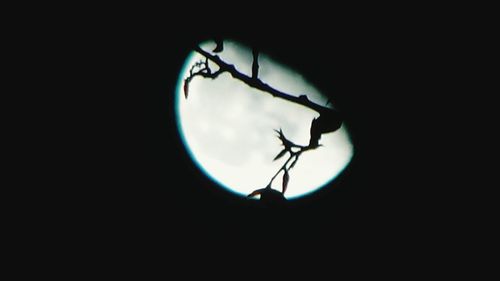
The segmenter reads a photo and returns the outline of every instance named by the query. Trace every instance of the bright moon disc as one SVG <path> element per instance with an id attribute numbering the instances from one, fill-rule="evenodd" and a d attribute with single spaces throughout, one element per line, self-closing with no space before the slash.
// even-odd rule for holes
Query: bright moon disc
<path id="1" fill-rule="evenodd" d="M 283 149 L 275 131 L 281 128 L 285 136 L 294 143 L 306 146 L 309 142 L 309 134 L 312 119 L 319 116 L 317 112 L 300 105 L 281 99 L 251 87 L 236 79 L 226 72 L 213 79 L 196 76 L 189 84 L 189 97 L 185 98 L 183 89 L 184 79 L 189 76 L 190 69 L 197 61 L 206 60 L 203 56 L 193 51 L 187 58 L 180 74 L 175 95 L 178 127 L 185 146 L 193 160 L 204 173 L 225 189 L 238 195 L 245 196 L 257 189 L 264 188 L 288 158 L 288 154 L 273 162 L 273 158 Z M 322 135 L 319 148 L 302 153 L 297 163 L 289 172 L 290 178 L 285 195 L 286 199 L 295 199 L 320 189 L 336 178 L 349 163 L 353 154 L 353 148 L 345 123 L 341 128 L 334 132 Z M 308 99 L 318 104 L 326 106 L 328 100 L 300 74 L 275 61 L 263 53 L 259 57 L 259 80 L 278 90 L 296 96 L 307 95 Z M 217 54 L 226 63 L 234 65 L 239 72 L 251 76 L 252 52 L 248 47 L 232 41 L 224 41 L 224 51 Z M 273 182 L 272 188 L 281 191 L 282 171 Z M 207 42 L 199 46 L 210 54 L 215 46 L 214 42 Z M 209 61 L 209 65 L 213 72 L 219 68 L 216 64 Z"/>

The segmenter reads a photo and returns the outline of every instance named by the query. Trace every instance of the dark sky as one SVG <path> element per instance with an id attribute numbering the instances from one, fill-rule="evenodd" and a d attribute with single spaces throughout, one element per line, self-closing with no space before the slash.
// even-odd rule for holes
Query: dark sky
<path id="1" fill-rule="evenodd" d="M 116 54 L 123 68 L 112 75 L 125 89 L 116 92 L 112 105 L 128 118 L 116 117 L 103 131 L 114 136 L 108 144 L 116 156 L 107 164 L 102 164 L 106 180 L 86 193 L 99 194 L 97 202 L 102 205 L 103 225 L 109 220 L 151 246 L 180 241 L 186 243 L 229 245 L 247 245 L 265 238 L 269 246 L 277 240 L 312 243 L 319 247 L 341 243 L 398 248 L 398 243 L 419 238 L 411 247 L 417 247 L 433 237 L 436 230 L 443 228 L 443 220 L 454 221 L 456 216 L 449 212 L 444 190 L 449 190 L 444 179 L 443 162 L 450 152 L 443 152 L 449 143 L 442 139 L 443 123 L 437 118 L 445 109 L 443 101 L 447 99 L 437 81 L 443 77 L 442 70 L 448 59 L 438 32 L 418 21 L 404 20 L 404 16 L 383 19 L 373 15 L 369 17 L 360 16 L 332 22 L 327 18 L 317 22 L 272 20 L 261 19 L 258 24 L 240 20 L 238 24 L 220 24 L 224 19 L 195 28 L 173 20 L 143 18 L 140 24 L 132 24 L 122 30 L 125 39 L 109 52 Z M 193 45 L 214 36 L 227 37 L 259 48 L 302 73 L 322 92 L 329 95 L 345 116 L 355 148 L 355 156 L 345 172 L 326 188 L 302 200 L 293 202 L 286 209 L 264 209 L 241 200 L 219 188 L 198 170 L 187 154 L 177 132 L 173 100 L 178 74 Z M 106 131 L 116 127 L 127 133 L 121 134 Z"/>
<path id="2" fill-rule="evenodd" d="M 182 236 L 186 234 L 241 237 L 243 241 L 253 234 L 257 236 L 264 233 L 273 237 L 312 239 L 317 236 L 326 237 L 333 235 L 352 233 L 357 236 L 369 232 L 375 235 L 391 232 L 423 231 L 422 219 L 429 218 L 429 202 L 433 201 L 428 181 L 432 157 L 425 149 L 433 132 L 426 129 L 425 107 L 428 96 L 426 85 L 426 64 L 429 54 L 426 44 L 411 28 L 398 28 L 391 25 L 370 25 L 358 24 L 345 29 L 325 26 L 320 31 L 312 32 L 315 28 L 307 25 L 300 29 L 271 28 L 262 33 L 223 29 L 221 35 L 250 44 L 254 44 L 305 74 L 321 91 L 330 95 L 345 115 L 350 127 L 357 155 L 345 173 L 328 187 L 302 201 L 292 203 L 288 210 L 265 210 L 251 206 L 215 187 L 211 181 L 198 171 L 187 155 L 177 135 L 172 101 L 178 73 L 191 45 L 212 36 L 212 32 L 192 32 L 168 34 L 149 34 L 144 57 L 146 61 L 144 87 L 146 121 L 144 151 L 146 158 L 147 178 L 140 189 L 142 210 L 152 223 L 159 223 L 158 232 Z"/>
<path id="3" fill-rule="evenodd" d="M 161 275 L 220 272 L 236 264 L 244 267 L 232 280 L 254 272 L 263 276 L 268 268 L 295 274 L 304 262 L 314 263 L 310 274 L 323 270 L 334 275 L 339 266 L 332 260 L 336 257 L 353 261 L 354 271 L 373 275 L 372 264 L 384 273 L 403 268 L 405 274 L 419 273 L 424 266 L 460 273 L 470 260 L 485 256 L 480 253 L 466 254 L 467 249 L 492 249 L 491 245 L 479 245 L 487 233 L 480 226 L 496 224 L 485 215 L 494 204 L 482 204 L 488 188 L 494 190 L 496 185 L 484 180 L 483 166 L 493 168 L 496 162 L 471 161 L 471 153 L 494 160 L 492 149 L 480 154 L 479 148 L 486 147 L 487 133 L 499 127 L 482 123 L 493 119 L 494 110 L 486 111 L 487 118 L 476 121 L 474 109 L 482 111 L 485 102 L 478 95 L 481 84 L 472 79 L 484 69 L 470 62 L 479 61 L 494 65 L 490 58 L 481 57 L 484 45 L 479 41 L 481 27 L 474 27 L 468 11 L 455 12 L 451 6 L 438 8 L 435 3 L 426 7 L 355 3 L 350 11 L 334 7 L 290 1 L 274 9 L 269 5 L 234 1 L 221 10 L 217 2 L 196 3 L 189 1 L 167 3 L 160 7 L 138 7 L 137 3 L 103 6 L 48 8 L 63 18 L 35 10 L 41 19 L 10 21 L 12 31 L 29 42 L 12 42 L 22 45 L 21 54 L 5 53 L 15 59 L 27 57 L 29 61 L 20 61 L 17 66 L 29 73 L 17 85 L 15 96 L 23 99 L 24 111 L 6 115 L 7 124 L 21 117 L 41 127 L 34 132 L 25 126 L 17 126 L 19 131 L 28 132 L 20 148 L 6 147 L 8 152 L 19 153 L 18 163 L 6 163 L 11 167 L 24 167 L 13 183 L 6 182 L 4 189 L 20 191 L 21 205 L 7 195 L 4 200 L 16 206 L 7 208 L 6 216 L 17 224 L 5 229 L 20 235 L 20 243 L 13 243 L 18 254 L 50 270 L 80 274 L 97 267 L 114 274 L 137 270 L 140 277 L 158 268 Z M 260 49 L 301 73 L 323 93 L 329 95 L 345 116 L 355 149 L 354 158 L 343 174 L 327 187 L 302 200 L 292 202 L 285 208 L 263 208 L 232 196 L 201 173 L 188 156 L 177 132 L 173 100 L 179 70 L 194 44 L 215 36 L 226 37 Z M 479 167 L 480 174 L 469 174 L 470 165 Z M 14 30 L 20 24 L 26 25 L 30 32 Z M 58 98 L 49 98 L 55 90 L 63 93 Z M 24 84 L 34 86 L 35 90 L 23 91 Z M 25 178 L 34 182 L 24 186 Z M 209 263 L 209 269 L 197 267 Z M 38 118 L 48 113 L 50 119 Z M 443 265 L 452 261 L 452 268 Z"/>

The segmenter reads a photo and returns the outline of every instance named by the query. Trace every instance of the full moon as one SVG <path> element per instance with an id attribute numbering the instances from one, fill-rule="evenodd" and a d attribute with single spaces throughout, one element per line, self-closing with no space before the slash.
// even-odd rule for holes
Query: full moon
<path id="1" fill-rule="evenodd" d="M 175 95 L 177 122 L 180 135 L 187 151 L 200 170 L 224 189 L 239 196 L 246 196 L 255 190 L 266 187 L 270 180 L 288 159 L 287 155 L 273 161 L 275 157 L 283 148 L 275 130 L 282 130 L 286 138 L 297 144 L 306 146 L 309 142 L 311 121 L 320 114 L 308 108 L 273 96 L 266 92 L 253 88 L 234 78 L 226 71 L 214 79 L 198 76 L 193 78 L 189 84 L 189 96 L 185 98 L 183 86 L 185 78 L 189 76 L 190 69 L 196 62 L 205 61 L 205 57 L 194 51 L 186 58 L 184 66 L 180 73 Z M 296 199 L 316 191 L 332 182 L 348 165 L 353 155 L 353 146 L 350 140 L 347 126 L 345 122 L 338 131 L 323 134 L 319 142 L 322 146 L 302 153 L 297 163 L 289 172 L 289 183 L 284 196 L 288 199 Z M 335 101 L 330 101 L 299 73 L 276 61 L 262 52 L 259 56 L 259 69 L 258 78 L 263 82 L 278 90 L 295 96 L 306 95 L 308 99 L 320 105 L 330 107 L 335 106 Z M 226 63 L 234 65 L 237 71 L 251 76 L 252 50 L 239 42 L 225 40 L 223 52 L 216 54 Z M 216 43 L 208 41 L 199 45 L 202 49 L 212 54 Z M 272 183 L 272 188 L 281 191 L 283 171 Z M 218 69 L 217 64 L 208 61 L 212 72 Z"/>

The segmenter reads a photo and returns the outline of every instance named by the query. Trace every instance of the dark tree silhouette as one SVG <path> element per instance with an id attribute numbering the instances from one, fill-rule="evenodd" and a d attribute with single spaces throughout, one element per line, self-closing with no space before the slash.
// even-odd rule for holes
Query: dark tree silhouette
<path id="1" fill-rule="evenodd" d="M 189 75 L 184 81 L 184 94 L 188 99 L 189 85 L 193 78 L 200 76 L 204 78 L 216 79 L 222 73 L 227 72 L 234 78 L 246 84 L 251 87 L 272 95 L 274 97 L 282 99 L 301 105 L 317 112 L 321 115 L 317 118 L 314 118 L 311 123 L 309 144 L 305 146 L 298 145 L 286 138 L 282 130 L 275 130 L 284 148 L 277 154 L 273 161 L 275 161 L 288 154 L 288 158 L 272 178 L 265 188 L 258 189 L 254 191 L 247 196 L 249 198 L 260 195 L 261 201 L 274 202 L 285 200 L 284 194 L 287 189 L 288 183 L 290 179 L 289 171 L 294 167 L 302 153 L 322 146 L 319 142 L 322 134 L 333 132 L 339 129 L 342 124 L 342 119 L 341 115 L 337 110 L 323 106 L 313 102 L 305 95 L 295 96 L 276 89 L 260 80 L 258 76 L 259 66 L 258 59 L 259 51 L 256 47 L 252 48 L 253 61 L 252 62 L 252 73 L 251 77 L 236 70 L 235 66 L 224 61 L 217 55 L 212 53 L 219 53 L 223 51 L 223 40 L 219 38 L 215 38 L 216 46 L 214 50 L 210 53 L 197 46 L 193 49 L 206 59 L 194 63 L 189 71 Z M 271 188 L 273 181 L 283 171 L 282 188 L 280 192 Z M 209 62 L 213 63 L 219 67 L 218 71 L 212 72 Z"/>

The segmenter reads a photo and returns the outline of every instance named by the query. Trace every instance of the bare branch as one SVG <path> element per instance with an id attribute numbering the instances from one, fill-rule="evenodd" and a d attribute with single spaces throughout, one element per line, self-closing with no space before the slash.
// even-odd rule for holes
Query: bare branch
<path id="1" fill-rule="evenodd" d="M 194 77 L 199 76 L 206 78 L 216 79 L 218 76 L 225 71 L 219 68 L 216 72 L 212 73 L 212 71 L 210 68 L 208 58 L 205 58 L 205 61 L 201 61 L 194 63 L 189 72 L 190 74 L 184 81 L 184 90 L 185 98 L 189 97 L 188 96 L 189 90 L 189 84 Z M 196 72 L 192 72 L 197 68 L 200 69 Z"/>
<path id="2" fill-rule="evenodd" d="M 298 160 L 299 159 L 298 156 L 297 156 L 290 166 L 289 169 L 292 169 L 294 167 Z"/>
<path id="3" fill-rule="evenodd" d="M 282 170 L 284 172 L 284 176 L 283 180 L 287 179 L 285 184 L 284 182 L 282 194 L 286 191 L 286 186 L 288 185 L 289 177 L 288 171 L 290 171 L 296 164 L 301 154 L 306 151 L 314 149 L 319 147 L 319 145 L 313 145 L 303 146 L 297 145 L 287 139 L 281 129 L 279 130 L 274 130 L 279 133 L 279 138 L 282 142 L 285 147 L 273 160 L 274 161 L 280 158 L 287 152 L 291 153 L 287 160 L 280 168 L 271 179 L 267 186 L 270 186 L 274 180 L 279 174 Z M 292 151 L 292 147 L 300 148 L 297 152 Z M 286 167 L 293 158 L 294 160 L 290 166 Z"/>
<path id="4" fill-rule="evenodd" d="M 278 160 L 280 158 L 286 154 L 287 150 L 286 148 L 282 150 L 273 160 L 274 161 Z"/>
<path id="5" fill-rule="evenodd" d="M 193 74 L 191 78 L 195 77 L 196 76 L 201 76 L 205 78 L 209 78 L 214 79 L 218 77 L 223 71 L 219 70 L 213 73 L 205 72 L 200 71 Z"/>
<path id="6" fill-rule="evenodd" d="M 227 63 L 222 60 L 219 56 L 210 54 L 198 46 L 194 50 L 207 58 L 211 61 L 218 65 L 222 70 L 230 73 L 232 77 L 241 81 L 249 86 L 270 94 L 274 97 L 276 97 L 304 106 L 317 112 L 321 114 L 325 112 L 333 111 L 333 109 L 317 104 L 311 101 L 305 96 L 299 97 L 295 96 L 285 93 L 273 88 L 259 79 L 250 77 L 236 70 L 234 66 Z"/>

